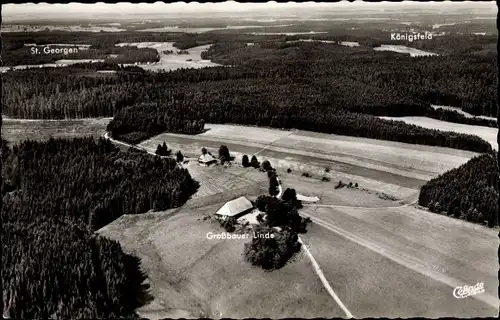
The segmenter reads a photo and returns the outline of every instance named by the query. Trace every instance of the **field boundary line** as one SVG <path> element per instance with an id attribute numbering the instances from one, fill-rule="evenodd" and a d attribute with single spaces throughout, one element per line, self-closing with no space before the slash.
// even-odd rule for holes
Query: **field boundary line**
<path id="1" fill-rule="evenodd" d="M 463 285 L 463 281 L 447 275 L 438 273 L 426 267 L 424 263 L 413 257 L 402 254 L 398 254 L 391 252 L 391 250 L 363 238 L 332 224 L 305 213 L 301 212 L 301 215 L 311 218 L 312 221 L 320 226 L 329 230 L 349 240 L 362 246 L 387 258 L 402 266 L 421 274 L 450 287 L 453 288 Z M 472 297 L 494 308 L 498 308 L 498 298 L 488 293 L 483 293 L 478 295 L 473 295 Z"/>
<path id="2" fill-rule="evenodd" d="M 278 138 L 274 140 L 269 143 L 263 148 L 254 154 L 256 156 L 260 153 L 264 151 L 270 147 L 276 142 L 284 138 L 287 138 L 291 136 L 297 132 L 299 130 L 295 129 L 292 129 L 290 133 L 285 136 L 281 137 Z"/>
<path id="3" fill-rule="evenodd" d="M 343 310 L 346 315 L 347 318 L 353 318 L 353 316 L 334 291 L 331 287 L 329 283 L 318 264 L 314 258 L 312 254 L 299 236 L 298 240 L 301 244 L 306 252 L 314 268 L 316 273 L 320 279 L 323 284 L 323 285 L 328 292 L 337 303 L 342 310 Z"/>
<path id="4" fill-rule="evenodd" d="M 373 207 L 354 206 L 350 205 L 343 205 L 327 204 L 323 204 L 307 203 L 302 206 L 307 207 L 316 207 L 337 208 L 344 208 L 365 209 L 373 210 L 382 209 L 403 208 L 411 206 L 417 203 L 419 199 L 416 199 L 409 203 L 404 204 L 400 204 L 399 200 L 392 203 L 399 203 L 400 205 L 393 206 Z"/>

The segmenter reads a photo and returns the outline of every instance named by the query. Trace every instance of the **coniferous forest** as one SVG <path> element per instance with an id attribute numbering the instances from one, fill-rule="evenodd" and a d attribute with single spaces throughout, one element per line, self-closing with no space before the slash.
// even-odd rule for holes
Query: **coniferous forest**
<path id="1" fill-rule="evenodd" d="M 473 222 L 482 223 L 487 222 L 490 227 L 498 224 L 498 168 L 496 158 L 491 154 L 483 154 L 472 159 L 458 168 L 451 170 L 436 178 L 431 180 L 422 187 L 419 198 L 419 204 L 423 206 L 428 207 L 430 211 L 451 216 Z"/>
<path id="2" fill-rule="evenodd" d="M 73 33 L 69 32 L 5 33 L 2 58 L 4 65 L 48 63 L 70 57 L 62 55 L 32 55 L 25 44 L 84 43 L 92 45 L 70 59 L 105 59 L 102 63 L 78 64 L 66 67 L 9 71 L 2 74 L 2 114 L 12 118 L 37 119 L 55 119 L 113 117 L 107 127 L 112 137 L 130 143 L 138 143 L 163 132 L 194 134 L 203 132 L 206 123 L 227 123 L 312 131 L 461 149 L 483 153 L 465 164 L 430 181 L 421 188 L 419 203 L 431 211 L 478 223 L 498 224 L 498 168 L 490 143 L 476 136 L 428 129 L 378 117 L 424 116 L 455 123 L 497 127 L 497 121 L 476 117 L 467 117 L 457 111 L 434 109 L 432 105 L 452 106 L 476 116 L 497 116 L 497 54 L 482 50 L 490 36 L 453 38 L 444 36 L 428 43 L 415 43 L 416 47 L 441 53 L 441 56 L 416 58 L 395 53 L 373 51 L 388 34 L 378 31 L 360 37 L 353 28 L 310 38 L 333 41 L 359 41 L 360 47 L 345 47 L 336 43 L 300 42 L 297 36 L 260 36 L 210 32 L 197 34 L 129 32 L 117 33 Z M 142 283 L 145 278 L 137 258 L 124 252 L 118 243 L 95 234 L 97 230 L 125 214 L 137 214 L 182 206 L 198 188 L 198 183 L 171 158 L 118 149 L 107 139 L 79 138 L 71 140 L 27 141 L 9 148 L 2 138 L 2 251 L 3 315 L 15 319 L 78 318 L 138 318 L 134 310 L 148 299 Z M 277 266 L 263 263 L 273 257 L 278 267 L 298 250 L 296 232 L 305 223 L 292 205 L 259 198 L 271 220 L 262 230 L 284 225 L 283 218 L 291 218 L 294 232 L 287 232 L 278 242 L 256 239 L 245 247 L 246 260 L 269 269 Z M 138 67 L 122 65 L 137 62 L 158 62 L 159 56 L 155 49 L 115 46 L 121 42 L 167 42 L 173 42 L 179 51 L 214 43 L 201 57 L 222 65 L 217 67 L 159 72 L 146 71 Z M 273 250 L 261 251 L 270 242 Z M 258 167 L 256 160 L 249 164 Z M 97 73 L 104 70 L 116 72 Z"/>
<path id="3" fill-rule="evenodd" d="M 94 67 L 79 65 L 66 68 L 47 68 L 5 73 L 4 78 L 3 112 L 10 117 L 52 119 L 94 117 L 115 117 L 108 128 L 112 135 L 130 142 L 139 142 L 163 131 L 194 133 L 203 130 L 202 122 L 230 123 L 299 129 L 464 149 L 479 152 L 489 152 L 490 145 L 478 137 L 425 129 L 400 122 L 386 121 L 373 116 L 427 116 L 448 121 L 496 127 L 495 121 L 478 118 L 467 118 L 455 111 L 434 109 L 430 103 L 455 106 L 473 114 L 496 115 L 496 98 L 494 86 L 496 55 L 484 55 L 460 54 L 448 56 L 411 58 L 389 52 L 376 52 L 369 48 L 348 48 L 337 44 L 276 41 L 264 41 L 257 47 L 235 42 L 219 42 L 202 55 L 206 58 L 232 67 L 225 66 L 199 69 L 180 69 L 175 71 L 155 73 L 117 65 L 105 69 L 114 69 L 117 73 L 98 76 L 89 73 Z M 188 47 L 192 37 L 187 37 L 182 47 Z"/>
<path id="4" fill-rule="evenodd" d="M 141 285 L 145 277 L 140 270 L 138 259 L 123 252 L 117 242 L 95 235 L 95 231 L 124 214 L 138 214 L 153 210 L 164 210 L 182 205 L 197 189 L 198 185 L 190 176 L 187 170 L 181 169 L 173 158 L 152 157 L 141 153 L 120 151 L 107 139 L 79 138 L 74 140 L 54 139 L 44 142 L 26 141 L 9 149 L 2 140 L 2 250 L 3 264 L 2 281 L 4 289 L 3 313 L 11 318 L 21 319 L 50 318 L 103 318 L 136 317 L 135 310 L 147 296 Z"/>

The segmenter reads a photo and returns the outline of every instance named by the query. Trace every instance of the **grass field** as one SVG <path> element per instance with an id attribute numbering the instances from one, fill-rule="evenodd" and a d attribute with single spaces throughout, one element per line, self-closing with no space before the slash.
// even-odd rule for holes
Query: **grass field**
<path id="1" fill-rule="evenodd" d="M 237 164 L 241 163 L 242 154 L 252 155 L 256 154 L 260 161 L 269 160 L 273 166 L 284 172 L 289 168 L 295 173 L 301 174 L 307 172 L 316 178 L 327 177 L 334 183 L 340 181 L 358 183 L 363 188 L 380 193 L 384 192 L 399 199 L 405 199 L 417 195 L 421 185 L 442 173 L 461 165 L 477 154 L 472 152 L 460 150 L 362 138 L 350 137 L 293 130 L 292 131 L 231 125 L 206 124 L 206 133 L 194 136 L 178 134 L 161 134 L 141 143 L 140 146 L 154 152 L 158 144 L 165 142 L 175 152 L 179 150 L 191 157 L 199 157 L 204 146 L 216 156 L 220 144 L 227 145 Z M 329 172 L 324 171 L 328 166 Z"/>
<path id="2" fill-rule="evenodd" d="M 395 318 L 424 317 L 428 318 L 453 317 L 463 318 L 494 316 L 498 315 L 498 309 L 474 298 L 458 299 L 453 297 L 453 288 L 429 276 L 388 258 L 378 252 L 316 224 L 311 224 L 308 233 L 302 236 L 303 241 L 307 244 L 333 289 L 346 306 L 356 318 L 367 317 L 384 317 Z M 497 288 L 496 279 L 492 279 L 491 274 L 486 277 L 482 276 L 476 279 L 468 279 L 458 285 L 472 285 L 483 280 L 486 287 Z M 330 219 L 334 225 L 343 227 L 342 223 L 337 221 L 339 215 L 335 215 Z M 358 235 L 363 235 L 363 230 L 349 230 Z M 373 232 L 364 235 L 372 243 L 370 236 Z M 488 285 L 487 280 L 495 280 Z M 393 242 L 397 242 L 401 238 L 396 238 Z M 446 259 L 441 263 L 448 263 Z"/>
<path id="3" fill-rule="evenodd" d="M 139 145 L 153 152 L 164 140 L 175 153 L 178 149 L 191 158 L 186 167 L 201 186 L 197 194 L 172 216 L 160 212 L 121 218 L 101 230 L 103 234 L 120 241 L 123 247 L 139 255 L 150 278 L 154 301 L 139 310 L 141 316 L 156 319 L 163 317 L 343 317 L 342 311 L 322 287 L 310 264 L 303 254 L 281 270 L 269 273 L 248 266 L 241 256 L 244 240 L 220 240 L 216 242 L 204 238 L 207 232 L 221 229 L 217 224 L 200 220 L 204 214 L 215 212 L 224 202 L 245 194 L 253 201 L 256 196 L 267 192 L 268 180 L 264 173 L 252 168 L 241 168 L 241 155 L 257 154 L 259 161 L 268 160 L 277 170 L 284 188 L 289 187 L 306 196 L 318 196 L 321 200 L 312 204 L 305 203 L 300 212 L 314 221 L 302 237 L 333 289 L 354 317 L 475 317 L 496 316 L 498 312 L 496 294 L 496 231 L 425 211 L 412 206 L 418 195 L 419 186 L 428 178 L 460 165 L 476 154 L 468 151 L 299 131 L 290 131 L 226 125 L 206 125 L 210 130 L 200 135 L 161 134 Z M 199 167 L 196 160 L 204 146 L 215 155 L 221 143 L 227 145 L 235 159 L 233 166 Z M 484 281 L 486 292 L 466 299 L 455 299 L 453 289 L 457 286 L 472 285 Z M 338 181 L 359 183 L 359 188 L 333 189 Z M 395 196 L 402 201 L 380 199 L 381 192 Z M 321 177 L 329 177 L 331 181 L 321 181 Z M 309 173 L 312 177 L 302 177 L 303 172 Z"/>
<path id="4" fill-rule="evenodd" d="M 223 168 L 222 166 L 200 167 L 196 161 L 190 161 L 185 167 L 188 169 L 192 177 L 200 183 L 200 187 L 195 195 L 193 195 L 192 199 L 209 196 L 220 193 L 226 193 L 232 190 L 245 189 L 252 190 L 256 188 L 259 190 L 267 187 L 268 179 L 264 173 L 260 172 L 255 172 L 255 169 L 239 167 L 229 168 Z"/>
<path id="5" fill-rule="evenodd" d="M 68 120 L 37 120 L 15 119 L 6 119 L 3 116 L 2 125 L 2 137 L 10 143 L 15 144 L 27 139 L 34 140 L 46 140 L 50 138 L 70 138 L 86 136 L 101 137 L 104 133 L 111 118 L 90 119 Z"/>
<path id="6" fill-rule="evenodd" d="M 434 214 L 411 207 L 396 207 L 394 202 L 355 193 L 362 191 L 323 188 L 322 200 L 318 204 L 327 202 L 348 206 L 362 205 L 373 208 L 340 207 L 332 208 L 306 204 L 300 212 L 318 222 L 309 225 L 307 233 L 301 236 L 315 258 L 334 291 L 355 317 L 477 317 L 495 316 L 497 311 L 493 306 L 497 284 L 495 264 L 497 246 L 495 230 Z M 202 219 L 204 215 L 215 212 L 226 201 L 233 198 L 230 193 L 218 203 L 204 204 L 198 201 L 208 197 L 190 200 L 184 208 L 161 212 L 121 217 L 98 232 L 119 241 L 124 249 L 139 256 L 148 275 L 154 301 L 138 309 L 139 315 L 152 319 L 167 317 L 229 317 L 233 318 L 256 317 L 342 317 L 343 313 L 323 288 L 311 265 L 302 252 L 285 268 L 272 272 L 265 272 L 246 263 L 241 255 L 246 240 L 207 240 L 206 233 L 223 231 L 217 223 Z M 293 175 L 281 175 L 283 184 L 295 184 L 300 193 L 313 192 L 324 182 Z M 484 281 L 486 292 L 473 298 L 457 300 L 452 294 L 454 286 L 477 283 Z"/>
<path id="7" fill-rule="evenodd" d="M 429 52 L 424 51 L 417 49 L 401 45 L 382 45 L 379 47 L 374 48 L 375 51 L 391 51 L 404 54 L 410 54 L 411 57 L 430 56 L 438 55 L 437 54 Z"/>
<path id="8" fill-rule="evenodd" d="M 456 111 L 461 114 L 468 118 L 479 118 L 496 121 L 497 120 L 496 117 L 485 116 L 479 115 L 480 116 L 475 116 L 466 112 L 459 108 L 455 107 L 448 106 L 434 105 L 430 105 L 435 109 L 442 109 Z"/>
<path id="9" fill-rule="evenodd" d="M 153 64 L 139 64 L 140 67 L 146 70 L 158 71 L 159 70 L 175 70 L 181 68 L 199 68 L 216 66 L 220 65 L 207 60 L 203 60 L 201 57 L 201 53 L 209 48 L 210 45 L 199 46 L 188 49 L 188 54 L 177 54 L 178 49 L 173 46 L 173 42 L 139 42 L 137 43 L 120 43 L 116 46 L 136 46 L 139 48 L 152 48 L 157 50 L 160 57 L 160 62 Z M 164 49 L 174 51 L 174 54 L 163 54 Z"/>
<path id="10" fill-rule="evenodd" d="M 224 232 L 216 223 L 199 219 L 205 214 L 215 212 L 223 203 L 196 209 L 182 209 L 170 217 L 168 213 L 156 213 L 137 216 L 124 216 L 99 231 L 99 233 L 119 241 L 125 251 L 132 252 L 141 257 L 143 268 L 150 277 L 151 293 L 156 299 L 138 310 L 139 315 L 151 319 L 159 319 L 163 317 L 206 317 L 213 318 L 230 317 L 234 318 L 261 317 L 281 318 L 286 317 L 342 317 L 343 313 L 323 287 L 308 260 L 301 252 L 286 266 L 278 271 L 266 272 L 245 262 L 243 256 L 243 244 L 250 240 L 208 240 L 205 235 L 209 232 Z"/>

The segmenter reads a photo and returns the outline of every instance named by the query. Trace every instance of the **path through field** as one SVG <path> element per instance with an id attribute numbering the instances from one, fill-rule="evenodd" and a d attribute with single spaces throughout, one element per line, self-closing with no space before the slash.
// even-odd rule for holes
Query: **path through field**
<path id="1" fill-rule="evenodd" d="M 321 196 L 319 202 L 304 205 L 299 214 L 312 218 L 313 222 L 301 237 L 316 271 L 324 287 L 330 294 L 332 304 L 346 307 L 344 313 L 331 316 L 349 316 L 350 312 L 357 317 L 492 317 L 498 315 L 497 278 L 498 265 L 497 258 L 498 240 L 497 231 L 478 225 L 428 212 L 415 207 L 418 188 L 426 181 L 416 177 L 432 177 L 466 162 L 474 153 L 451 149 L 409 145 L 384 141 L 308 133 L 230 126 L 211 126 L 211 131 L 197 136 L 163 134 L 142 143 L 137 147 L 150 151 L 165 140 L 170 148 L 180 148 L 184 154 L 196 155 L 202 147 L 217 148 L 222 144 L 227 145 L 234 156 L 259 154 L 259 162 L 269 158 L 273 167 L 280 167 L 280 179 L 284 188 L 292 187 L 302 194 Z M 312 164 L 331 167 L 330 175 L 341 174 L 347 175 L 364 187 L 387 190 L 392 184 L 401 201 L 382 200 L 362 190 L 337 190 L 333 188 L 335 182 L 323 183 L 318 180 L 282 173 L 288 165 L 307 161 L 309 166 L 296 166 L 294 171 L 311 168 Z M 241 168 L 216 169 L 193 166 L 189 168 L 192 174 L 206 179 L 205 184 L 223 185 L 235 177 L 244 178 L 241 188 L 236 191 L 242 194 L 258 193 L 259 188 L 250 191 L 251 180 L 264 191 L 267 182 L 257 177 L 263 173 Z M 208 204 L 227 201 L 233 196 L 229 191 L 213 189 L 185 204 L 196 203 L 203 207 L 203 199 L 213 199 Z M 474 285 L 479 282 L 484 282 L 485 292 L 462 299 L 454 298 L 453 291 L 457 286 Z M 255 313 L 249 312 L 244 317 L 252 317 Z M 232 313 L 224 312 L 224 316 L 231 317 Z M 341 303 L 336 302 L 332 291 Z"/>

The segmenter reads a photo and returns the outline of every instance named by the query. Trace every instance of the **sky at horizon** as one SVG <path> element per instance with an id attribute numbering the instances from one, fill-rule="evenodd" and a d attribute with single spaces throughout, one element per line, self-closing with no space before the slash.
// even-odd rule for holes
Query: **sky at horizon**
<path id="1" fill-rule="evenodd" d="M 2 4 L 2 15 L 4 19 L 10 20 L 27 16 L 35 16 L 41 19 L 46 18 L 50 15 L 63 15 L 68 17 L 85 16 L 92 14 L 101 16 L 106 15 L 157 14 L 162 12 L 169 13 L 208 13 L 213 12 L 222 13 L 237 12 L 241 13 L 252 12 L 256 13 L 260 11 L 272 14 L 269 10 L 274 10 L 274 12 L 290 10 L 315 10 L 323 8 L 328 9 L 375 11 L 381 12 L 385 9 L 422 9 L 437 10 L 445 13 L 447 8 L 460 9 L 468 8 L 488 12 L 488 9 L 492 9 L 497 13 L 496 1 L 482 2 L 463 1 L 458 3 L 449 1 L 441 2 L 430 2 L 424 3 L 412 1 L 405 1 L 397 3 L 389 2 L 370 3 L 357 0 L 353 2 L 343 1 L 333 3 L 323 2 L 313 2 L 297 3 L 293 2 L 285 3 L 279 3 L 272 1 L 265 3 L 240 3 L 233 1 L 210 3 L 186 2 L 166 3 L 161 2 L 134 4 L 123 2 L 112 4 L 100 2 L 93 4 L 85 4 L 74 2 L 67 4 L 28 3 L 22 4 Z"/>

